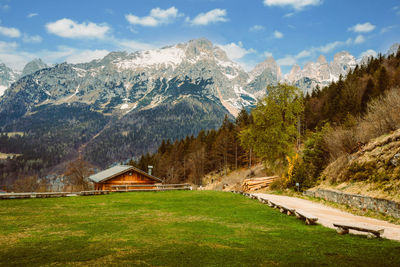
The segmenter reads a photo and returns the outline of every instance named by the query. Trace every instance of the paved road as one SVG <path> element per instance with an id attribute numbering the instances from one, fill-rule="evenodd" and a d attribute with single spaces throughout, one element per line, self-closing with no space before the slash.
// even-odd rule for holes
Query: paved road
<path id="1" fill-rule="evenodd" d="M 257 193 L 253 194 L 253 195 L 295 209 L 299 209 L 311 214 L 318 218 L 318 223 L 330 228 L 336 229 L 333 225 L 333 223 L 356 225 L 364 226 L 365 225 L 372 228 L 384 228 L 384 233 L 382 237 L 395 240 L 400 241 L 400 225 L 396 225 L 385 221 L 361 216 L 358 216 L 318 203 L 298 198 L 285 196 Z M 366 234 L 364 233 L 350 230 L 350 233 L 359 234 Z"/>

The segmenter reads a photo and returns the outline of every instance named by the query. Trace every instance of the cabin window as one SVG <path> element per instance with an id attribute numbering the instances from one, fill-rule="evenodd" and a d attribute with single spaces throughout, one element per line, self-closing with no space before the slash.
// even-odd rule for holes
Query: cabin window
<path id="1" fill-rule="evenodd" d="M 132 172 L 129 172 L 129 176 L 132 176 Z"/>

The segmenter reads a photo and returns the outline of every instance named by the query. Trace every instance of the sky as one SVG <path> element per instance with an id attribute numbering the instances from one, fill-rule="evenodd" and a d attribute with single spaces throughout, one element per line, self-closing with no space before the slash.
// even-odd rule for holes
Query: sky
<path id="1" fill-rule="evenodd" d="M 289 71 L 295 62 L 301 66 L 310 61 L 315 61 L 321 53 L 331 62 L 336 52 L 348 51 L 357 58 L 367 54 L 385 53 L 392 44 L 400 41 L 400 0 L 210 0 L 70 0 L 66 1 L 56 0 L 0 0 L 0 61 L 13 69 L 21 70 L 28 61 L 38 58 L 49 64 L 66 62 L 79 63 L 101 58 L 111 51 L 125 51 L 132 52 L 140 50 L 155 49 L 199 38 L 206 38 L 225 50 L 230 58 L 242 65 L 244 69 L 250 70 L 258 63 L 272 55 L 285 73 Z"/>

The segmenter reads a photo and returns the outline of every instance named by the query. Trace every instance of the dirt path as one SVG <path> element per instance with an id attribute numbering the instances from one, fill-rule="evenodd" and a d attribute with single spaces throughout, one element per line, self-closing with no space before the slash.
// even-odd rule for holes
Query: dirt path
<path id="1" fill-rule="evenodd" d="M 298 198 L 285 196 L 257 193 L 252 195 L 274 202 L 296 209 L 300 209 L 317 217 L 319 223 L 326 227 L 336 229 L 333 225 L 333 223 L 337 223 L 363 226 L 364 225 L 374 228 L 384 228 L 384 233 L 382 237 L 394 240 L 400 241 L 400 225 L 397 225 L 384 221 L 367 217 L 358 216 L 318 203 Z M 350 233 L 358 234 L 362 234 L 364 233 L 350 230 Z"/>

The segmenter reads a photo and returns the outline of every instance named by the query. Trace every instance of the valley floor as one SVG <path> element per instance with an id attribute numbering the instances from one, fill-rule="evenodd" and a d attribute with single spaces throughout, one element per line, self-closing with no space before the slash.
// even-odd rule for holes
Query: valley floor
<path id="1" fill-rule="evenodd" d="M 67 265 L 84 266 L 117 265 L 186 266 L 268 266 L 272 265 L 297 266 L 313 266 L 318 265 L 341 266 L 400 266 L 399 250 L 400 246 L 398 242 L 385 239 L 368 239 L 364 236 L 352 235 L 341 236 L 331 229 L 320 226 L 308 226 L 294 217 L 282 214 L 277 210 L 243 196 L 226 192 L 206 191 L 192 191 L 176 192 L 146 192 L 124 193 L 99 196 L 44 199 L 28 199 L 0 201 L 0 265 L 9 266 L 27 265 L 32 266 L 63 266 Z"/>

